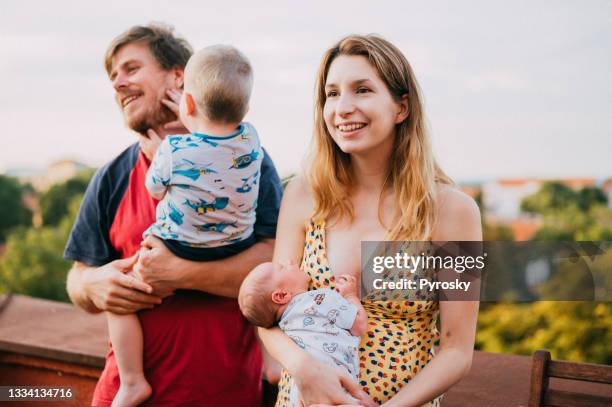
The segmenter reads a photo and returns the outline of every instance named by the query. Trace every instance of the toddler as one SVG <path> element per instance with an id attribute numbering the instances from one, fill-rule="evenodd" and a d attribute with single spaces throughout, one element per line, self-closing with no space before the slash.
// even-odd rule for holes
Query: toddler
<path id="1" fill-rule="evenodd" d="M 161 200 L 156 209 L 156 221 L 142 236 L 154 235 L 160 238 L 172 253 L 182 258 L 199 261 L 215 260 L 239 253 L 256 242 L 253 233 L 261 162 L 263 155 L 258 136 L 252 125 L 242 122 L 247 111 L 253 80 L 251 65 L 244 55 L 231 46 L 212 46 L 199 51 L 190 58 L 185 69 L 184 89 L 180 103 L 180 119 L 191 134 L 167 136 L 160 145 L 146 177 L 146 186 L 153 198 Z M 143 351 L 142 331 L 136 314 L 120 316 L 108 313 L 109 331 L 119 371 L 120 387 L 112 406 L 134 406 L 146 401 L 152 390 L 144 376 L 142 359 Z"/>

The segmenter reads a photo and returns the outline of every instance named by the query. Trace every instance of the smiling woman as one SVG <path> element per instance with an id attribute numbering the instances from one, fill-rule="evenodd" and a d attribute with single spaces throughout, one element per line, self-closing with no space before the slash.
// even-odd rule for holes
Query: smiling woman
<path id="1" fill-rule="evenodd" d="M 406 95 L 401 99 L 401 103 L 397 103 L 388 91 L 386 85 L 366 58 L 362 56 L 343 56 L 338 57 L 329 68 L 325 89 L 326 93 L 326 99 L 323 112 L 325 123 L 333 140 L 342 151 L 348 154 L 366 152 L 376 155 L 380 154 L 389 155 L 393 142 L 394 126 L 400 123 L 406 118 L 407 112 Z M 388 113 L 395 112 L 394 116 Z"/>
<path id="2" fill-rule="evenodd" d="M 473 200 L 457 190 L 434 160 L 426 128 L 420 94 L 412 69 L 401 51 L 378 36 L 351 36 L 344 39 L 325 53 L 319 69 L 315 97 L 315 128 L 308 171 L 287 186 L 281 209 L 274 261 L 301 261 L 301 269 L 311 278 L 309 289 L 335 288 L 337 275 L 348 274 L 360 281 L 361 274 L 359 254 L 362 240 L 481 240 L 479 211 Z M 438 406 L 441 394 L 468 372 L 472 357 L 478 302 L 382 301 L 365 299 L 362 303 L 368 315 L 368 328 L 359 345 L 360 382 L 355 383 L 347 376 L 313 359 L 277 329 L 260 329 L 260 335 L 267 349 L 285 368 L 279 387 L 278 407 L 290 406 L 292 382 L 296 383 L 305 405 L 354 405 L 358 399 L 388 406 Z M 440 352 L 434 357 L 434 344 L 439 337 L 436 325 L 439 316 L 441 323 Z"/>

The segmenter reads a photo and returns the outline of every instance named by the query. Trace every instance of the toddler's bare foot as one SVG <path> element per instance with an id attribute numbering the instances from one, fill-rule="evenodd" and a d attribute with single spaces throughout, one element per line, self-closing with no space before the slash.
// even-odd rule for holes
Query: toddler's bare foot
<path id="1" fill-rule="evenodd" d="M 143 376 L 141 379 L 133 380 L 122 380 L 121 385 L 114 399 L 111 407 L 134 407 L 141 404 L 151 396 L 152 389 Z"/>

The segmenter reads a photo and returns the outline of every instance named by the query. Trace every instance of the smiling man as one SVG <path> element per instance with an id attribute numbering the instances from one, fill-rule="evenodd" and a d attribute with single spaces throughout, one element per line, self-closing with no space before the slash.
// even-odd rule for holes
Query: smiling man
<path id="1" fill-rule="evenodd" d="M 142 234 L 154 221 L 157 202 L 145 190 L 144 179 L 157 145 L 168 134 L 184 131 L 176 119 L 178 95 L 183 85 L 183 70 L 192 52 L 188 43 L 174 35 L 171 28 L 158 24 L 133 27 L 113 40 L 106 53 L 105 65 L 126 124 L 138 134 L 139 140 L 97 171 L 88 188 L 65 250 L 65 257 L 76 261 L 68 275 L 67 288 L 72 302 L 90 312 L 108 311 L 119 314 L 138 312 L 144 335 L 144 371 L 154 393 L 145 404 L 159 406 L 182 405 L 205 406 L 259 406 L 261 395 L 261 357 L 252 328 L 241 315 L 236 299 L 241 281 L 255 265 L 271 260 L 281 193 L 280 181 L 273 164 L 266 153 L 262 166 L 255 232 L 258 243 L 237 255 L 213 262 L 194 262 L 174 257 L 159 240 L 150 236 L 142 243 Z M 110 406 L 119 386 L 119 376 L 111 345 L 104 370 L 97 384 L 92 405 Z M 133 267 L 143 280 L 125 274 Z"/>

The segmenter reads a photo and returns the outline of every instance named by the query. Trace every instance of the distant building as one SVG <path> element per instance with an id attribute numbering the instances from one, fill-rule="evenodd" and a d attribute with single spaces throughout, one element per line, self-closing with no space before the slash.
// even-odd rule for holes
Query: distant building
<path id="1" fill-rule="evenodd" d="M 536 217 L 523 217 L 510 221 L 507 225 L 511 229 L 513 237 L 515 241 L 526 241 L 532 239 L 542 225 L 542 223 L 540 219 Z"/>
<path id="2" fill-rule="evenodd" d="M 76 161 L 70 160 L 63 160 L 52 163 L 48 166 L 47 170 L 46 179 L 49 186 L 58 183 L 65 181 L 75 176 L 82 170 L 89 168 L 88 166 L 82 163 Z"/>
<path id="3" fill-rule="evenodd" d="M 14 168 L 6 171 L 6 175 L 17 178 L 23 183 L 29 183 L 38 191 L 44 191 L 54 184 L 63 182 L 75 176 L 82 170 L 90 167 L 78 161 L 67 159 L 52 162 L 46 169 L 34 168 Z"/>
<path id="4" fill-rule="evenodd" d="M 537 192 L 540 188 L 542 181 L 534 178 L 535 179 L 501 179 L 488 182 L 483 185 L 483 206 L 488 218 L 492 218 L 501 222 L 509 222 L 520 217 L 521 213 L 520 208 L 520 204 L 523 198 Z"/>
<path id="5" fill-rule="evenodd" d="M 521 201 L 526 197 L 537 192 L 545 181 L 553 181 L 558 182 L 576 190 L 586 187 L 592 187 L 597 186 L 597 181 L 593 178 L 570 178 L 554 180 L 547 180 L 532 178 L 525 178 L 523 179 L 501 179 L 488 182 L 483 185 L 483 205 L 486 212 L 487 216 L 501 222 L 509 222 L 523 217 L 520 209 Z M 608 196 L 612 195 L 612 191 L 608 191 Z M 612 183 L 609 188 L 612 189 Z"/>

